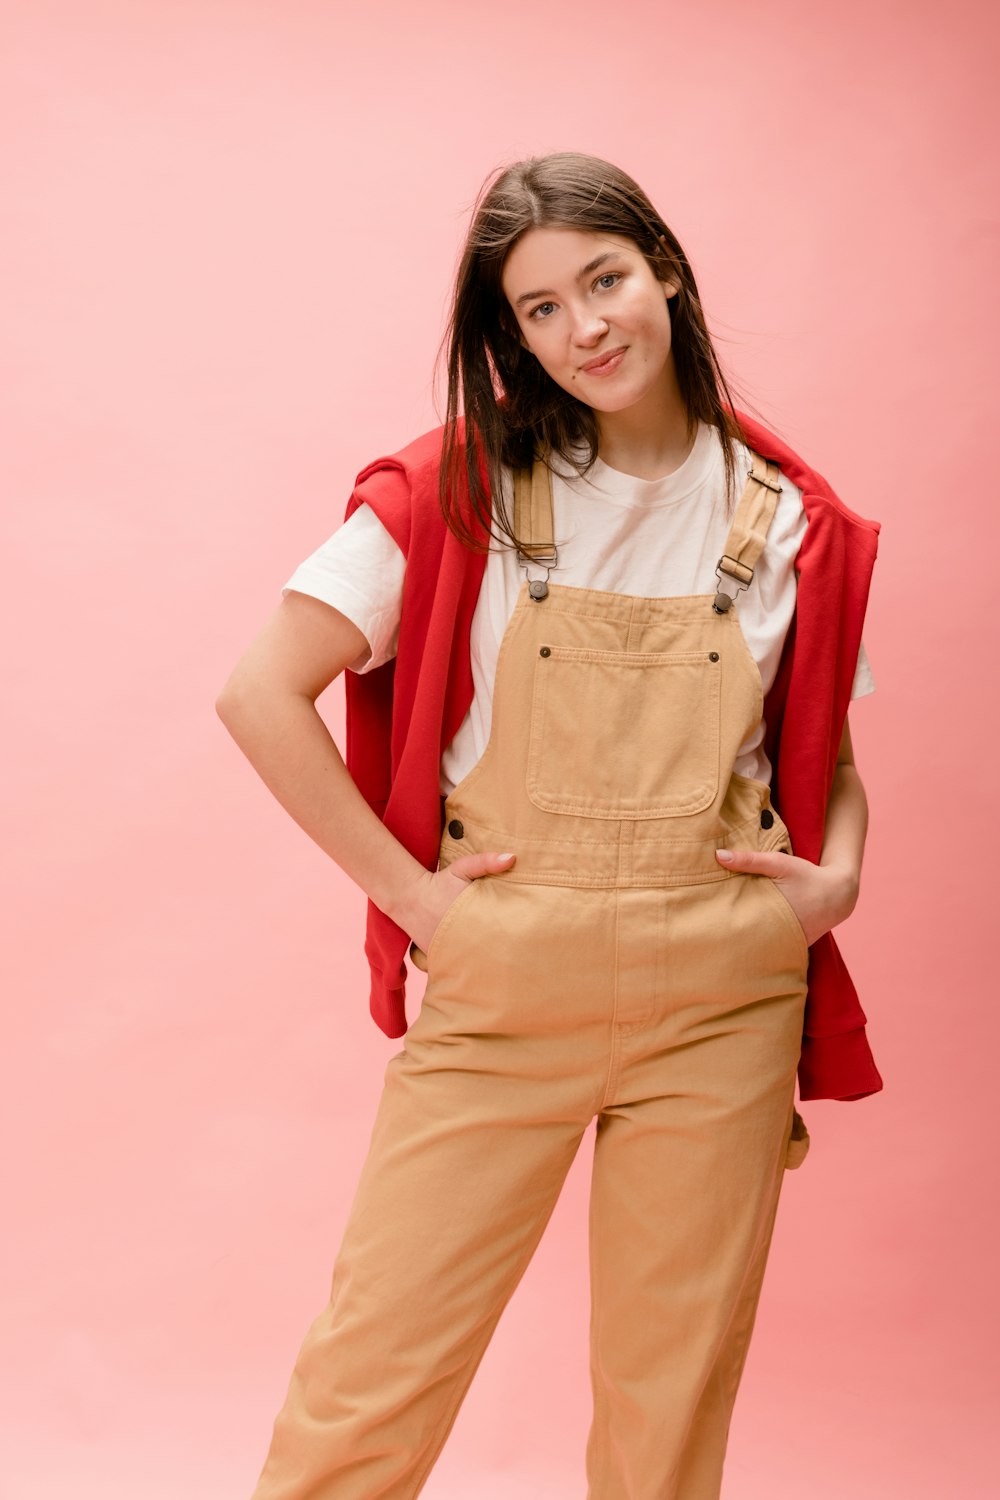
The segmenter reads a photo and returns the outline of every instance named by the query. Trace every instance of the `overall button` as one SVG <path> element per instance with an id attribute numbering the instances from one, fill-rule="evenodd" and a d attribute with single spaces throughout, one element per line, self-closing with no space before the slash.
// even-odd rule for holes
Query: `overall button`
<path id="1" fill-rule="evenodd" d="M 448 825 L 448 833 L 454 839 L 459 840 L 464 837 L 464 825 L 459 819 L 452 819 Z"/>
<path id="2" fill-rule="evenodd" d="M 772 810 L 765 808 L 761 811 L 760 818 L 761 826 L 765 829 L 770 829 L 774 823 L 774 816 Z"/>

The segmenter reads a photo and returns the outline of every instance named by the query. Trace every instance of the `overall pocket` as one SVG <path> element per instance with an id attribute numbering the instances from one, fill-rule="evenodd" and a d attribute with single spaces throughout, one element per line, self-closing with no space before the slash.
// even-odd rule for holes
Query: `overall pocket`
<path id="1" fill-rule="evenodd" d="M 471 891 L 482 877 L 475 877 L 460 891 L 445 911 L 434 930 L 426 953 L 411 940 L 409 955 L 413 966 L 428 974 L 436 960 L 440 945 L 440 939 L 452 921 L 457 907 L 466 901 Z"/>
<path id="2" fill-rule="evenodd" d="M 782 921 L 794 936 L 799 950 L 800 961 L 804 965 L 808 965 L 809 955 L 809 947 L 804 929 L 794 909 L 782 891 L 779 883 L 771 876 L 760 874 L 753 877 L 763 884 L 778 912 Z"/>
<path id="3" fill-rule="evenodd" d="M 534 669 L 526 789 L 530 802 L 544 811 L 610 819 L 638 819 L 690 814 L 709 808 L 718 793 L 720 776 L 721 663 L 716 652 L 700 651 L 669 653 L 620 652 L 553 645 L 541 647 Z"/>
<path id="4" fill-rule="evenodd" d="M 784 919 L 796 936 L 804 962 L 808 963 L 809 945 L 800 920 L 791 903 L 783 893 L 780 883 L 770 876 L 761 875 L 756 878 L 765 881 Z M 772 811 L 772 832 L 766 841 L 761 844 L 762 851 L 771 852 L 779 850 L 790 855 L 794 853 L 790 834 L 783 820 Z"/>

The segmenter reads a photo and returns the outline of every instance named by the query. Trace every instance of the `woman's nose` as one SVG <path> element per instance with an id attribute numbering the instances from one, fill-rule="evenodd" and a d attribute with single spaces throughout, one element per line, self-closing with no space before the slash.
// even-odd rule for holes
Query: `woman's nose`
<path id="1" fill-rule="evenodd" d="M 582 312 L 574 316 L 572 327 L 572 336 L 575 342 L 584 346 L 588 346 L 596 342 L 608 332 L 608 325 L 606 320 L 595 314 Z"/>

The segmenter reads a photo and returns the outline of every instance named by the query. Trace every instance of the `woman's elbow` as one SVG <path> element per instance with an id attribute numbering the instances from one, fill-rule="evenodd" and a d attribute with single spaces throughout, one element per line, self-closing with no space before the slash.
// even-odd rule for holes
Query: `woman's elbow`
<path id="1" fill-rule="evenodd" d="M 215 701 L 215 710 L 220 720 L 229 728 L 238 723 L 245 712 L 246 705 L 253 700 L 244 674 L 238 665 L 231 673 L 217 695 Z"/>

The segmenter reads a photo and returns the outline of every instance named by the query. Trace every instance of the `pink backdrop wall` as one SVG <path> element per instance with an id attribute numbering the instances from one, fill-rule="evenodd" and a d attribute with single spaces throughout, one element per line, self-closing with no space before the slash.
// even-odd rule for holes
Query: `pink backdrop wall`
<path id="1" fill-rule="evenodd" d="M 811 12 L 792 0 L 616 7 L 514 0 L 490 14 L 463 5 L 35 2 L 3 6 L 3 416 L 6 883 L 3 1300 L 1 1500 L 216 1500 L 250 1494 L 301 1335 L 324 1296 L 392 1043 L 368 1020 L 361 929 L 365 898 L 274 804 L 214 715 L 214 697 L 295 564 L 340 522 L 355 473 L 437 421 L 430 377 L 458 247 L 476 189 L 495 163 L 553 149 L 587 150 L 620 162 L 650 191 L 692 257 L 719 346 L 741 389 L 855 509 L 884 523 L 866 636 L 878 690 L 851 711 L 855 745 L 873 809 L 862 903 L 839 934 L 867 1010 L 885 1093 L 860 1103 L 804 1106 L 814 1145 L 803 1170 L 787 1176 L 758 1325 L 732 1430 L 726 1500 L 864 1500 L 996 1494 L 987 1443 L 996 1403 L 993 1059 L 998 1045 L 993 852 L 996 824 L 995 460 L 997 20 L 985 4 L 859 4 Z M 537 1257 L 506 1313 L 425 1495 L 580 1500 L 588 1409 L 586 1225 L 588 1135 Z M 342 745 L 342 683 L 322 704 Z"/>

